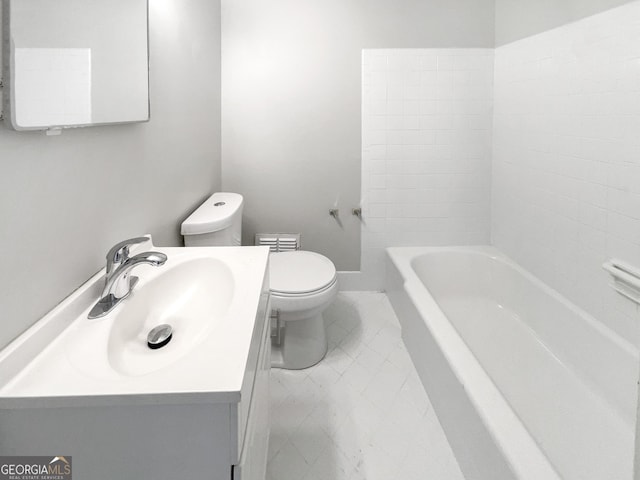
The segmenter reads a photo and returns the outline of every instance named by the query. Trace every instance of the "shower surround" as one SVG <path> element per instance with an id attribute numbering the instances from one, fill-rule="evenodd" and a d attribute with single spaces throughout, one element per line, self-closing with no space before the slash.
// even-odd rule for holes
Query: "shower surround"
<path id="1" fill-rule="evenodd" d="M 600 266 L 607 260 L 616 257 L 634 265 L 640 265 L 640 2 L 636 1 L 568 25 L 497 48 L 495 54 L 492 233 L 493 244 L 560 293 L 636 345 L 638 307 L 608 287 L 609 277 Z"/>
<path id="2" fill-rule="evenodd" d="M 608 288 L 608 277 L 600 265 L 614 256 L 634 265 L 640 265 L 640 59 L 640 1 L 635 1 L 545 32 L 492 49 L 380 49 L 363 51 L 362 144 L 362 187 L 364 219 L 362 230 L 361 274 L 353 280 L 354 289 L 382 289 L 384 285 L 384 247 L 493 244 L 532 273 L 632 343 L 638 344 L 636 321 L 640 308 Z"/>
<path id="3" fill-rule="evenodd" d="M 363 51 L 363 138 L 362 187 L 364 220 L 362 234 L 361 289 L 382 289 L 384 285 L 384 247 L 419 245 L 426 246 L 488 244 L 490 240 L 490 199 L 493 84 L 493 49 L 380 49 Z"/>

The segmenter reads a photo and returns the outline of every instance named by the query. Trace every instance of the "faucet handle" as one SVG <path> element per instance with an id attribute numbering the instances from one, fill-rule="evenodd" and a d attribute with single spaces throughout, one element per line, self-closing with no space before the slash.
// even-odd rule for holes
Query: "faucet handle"
<path id="1" fill-rule="evenodd" d="M 106 256 L 107 263 L 106 270 L 107 275 L 110 275 L 115 269 L 129 258 L 129 252 L 130 246 L 146 242 L 150 240 L 148 237 L 135 237 L 137 238 L 128 239 L 118 243 L 110 249 Z"/>

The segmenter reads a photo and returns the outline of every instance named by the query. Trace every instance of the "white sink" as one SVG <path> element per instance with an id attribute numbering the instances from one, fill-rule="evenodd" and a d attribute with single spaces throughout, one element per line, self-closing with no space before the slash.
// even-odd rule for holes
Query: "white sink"
<path id="1" fill-rule="evenodd" d="M 167 254 L 168 261 L 161 267 L 141 265 L 131 273 L 140 278 L 132 293 L 104 317 L 91 320 L 86 316 L 101 294 L 104 271 L 94 277 L 0 353 L 0 407 L 13 399 L 30 399 L 47 398 L 47 405 L 68 405 L 70 400 L 75 404 L 86 404 L 107 395 L 113 404 L 119 398 L 128 402 L 140 400 L 146 395 L 170 394 L 188 396 L 191 402 L 195 396 L 214 393 L 221 394 L 220 402 L 239 397 L 246 367 L 257 312 L 266 308 L 269 284 L 264 282 L 268 261 L 268 249 L 264 247 L 223 247 L 157 248 L 149 242 L 131 252 L 154 250 Z M 173 329 L 172 341 L 156 351 L 147 346 L 147 334 L 159 324 L 170 324 Z"/>
<path id="2" fill-rule="evenodd" d="M 219 330 L 232 301 L 234 292 L 234 277 L 228 266 L 219 259 L 203 258 L 186 261 L 158 272 L 158 276 L 144 285 L 138 285 L 133 294 L 123 302 L 112 323 L 108 339 L 108 357 L 111 367 L 125 375 L 143 375 L 163 368 L 179 359 L 215 330 Z M 169 324 L 173 329 L 172 340 L 165 346 L 155 351 L 147 346 L 147 335 L 155 326 Z"/>

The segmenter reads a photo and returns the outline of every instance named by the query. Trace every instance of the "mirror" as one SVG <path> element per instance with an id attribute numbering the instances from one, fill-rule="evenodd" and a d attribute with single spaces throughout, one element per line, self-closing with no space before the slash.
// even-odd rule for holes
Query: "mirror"
<path id="1" fill-rule="evenodd" d="M 14 130 L 37 130 L 149 121 L 148 28 L 148 0 L 3 0 L 3 64 L 5 121 Z"/>

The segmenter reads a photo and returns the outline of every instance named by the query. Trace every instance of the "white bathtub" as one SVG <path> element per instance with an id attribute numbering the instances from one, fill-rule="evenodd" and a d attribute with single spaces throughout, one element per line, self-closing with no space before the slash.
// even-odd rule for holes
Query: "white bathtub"
<path id="1" fill-rule="evenodd" d="M 503 479 L 632 480 L 638 361 L 638 354 L 635 347 L 582 311 L 492 247 L 387 248 L 388 258 L 386 290 L 402 326 L 403 338 L 456 456 L 467 479 L 497 480 Z"/>

